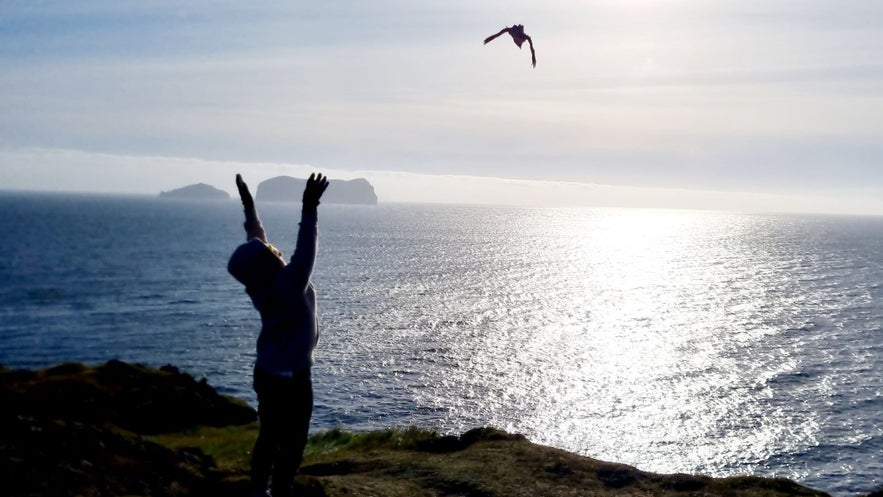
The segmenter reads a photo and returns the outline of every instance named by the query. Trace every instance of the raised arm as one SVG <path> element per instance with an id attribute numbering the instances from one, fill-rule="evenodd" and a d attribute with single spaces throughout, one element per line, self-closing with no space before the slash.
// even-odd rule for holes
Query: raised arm
<path id="1" fill-rule="evenodd" d="M 298 287 L 305 289 L 310 280 L 315 263 L 318 242 L 317 227 L 317 209 L 322 195 L 329 185 L 327 178 L 321 174 L 311 174 L 306 184 L 302 200 L 302 211 L 296 246 L 287 270 L 292 271 Z"/>
<path id="2" fill-rule="evenodd" d="M 236 174 L 236 183 L 243 206 L 245 215 L 244 227 L 246 232 L 246 241 L 257 238 L 268 244 L 267 237 L 260 220 L 257 214 L 253 198 L 249 190 L 247 185 L 242 178 L 240 174 Z"/>

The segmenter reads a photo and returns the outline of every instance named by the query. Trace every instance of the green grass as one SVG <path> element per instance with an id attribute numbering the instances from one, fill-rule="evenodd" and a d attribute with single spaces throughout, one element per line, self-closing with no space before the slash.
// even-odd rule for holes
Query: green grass
<path id="1" fill-rule="evenodd" d="M 220 470 L 236 473 L 243 473 L 248 471 L 252 448 L 257 437 L 259 428 L 257 422 L 245 425 L 219 428 L 201 426 L 194 429 L 175 433 L 147 436 L 143 438 L 172 449 L 196 448 L 212 458 Z M 384 430 L 365 433 L 352 433 L 336 428 L 331 430 L 316 433 L 310 437 L 304 452 L 305 464 L 317 461 L 327 460 L 329 456 L 341 457 L 347 453 L 362 453 L 374 450 L 414 450 L 422 443 L 438 438 L 437 432 L 418 428 L 410 428 L 402 430 Z"/>
<path id="2" fill-rule="evenodd" d="M 360 495 L 410 496 L 469 495 L 489 497 L 512 497 L 542 495 L 552 497 L 605 496 L 680 496 L 752 497 L 825 496 L 788 480 L 750 477 L 714 478 L 688 475 L 657 475 L 626 466 L 585 458 L 552 448 L 534 445 L 520 437 L 492 429 L 473 430 L 460 437 L 443 436 L 432 430 L 409 428 L 356 433 L 335 429 L 317 433 L 309 437 L 300 483 L 316 490 L 306 495 L 321 495 L 329 497 Z M 258 433 L 258 423 L 245 425 L 222 428 L 203 427 L 178 433 L 144 437 L 149 440 L 173 449 L 196 448 L 212 458 L 219 469 L 227 474 L 226 481 L 246 481 L 252 448 Z"/>
<path id="3" fill-rule="evenodd" d="M 420 444 L 439 437 L 436 431 L 411 427 L 403 430 L 392 429 L 375 431 L 364 433 L 353 433 L 344 431 L 337 428 L 327 431 L 318 433 L 310 437 L 305 452 L 305 458 L 315 457 L 347 451 L 364 451 L 384 449 L 395 450 L 412 450 L 417 448 Z"/>
<path id="4" fill-rule="evenodd" d="M 236 474 L 244 474 L 248 472 L 253 445 L 258 433 L 258 423 L 252 423 L 247 425 L 231 426 L 220 428 L 203 426 L 195 429 L 176 433 L 146 436 L 145 439 L 176 450 L 186 448 L 196 448 L 212 458 L 220 470 Z"/>

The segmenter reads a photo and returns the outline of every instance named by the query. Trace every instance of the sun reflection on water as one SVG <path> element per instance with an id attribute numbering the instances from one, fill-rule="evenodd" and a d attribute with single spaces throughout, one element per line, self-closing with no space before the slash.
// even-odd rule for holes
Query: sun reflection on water
<path id="1" fill-rule="evenodd" d="M 415 425 L 457 434 L 474 427 L 492 425 L 523 434 L 534 441 L 652 471 L 786 476 L 839 495 L 865 494 L 880 485 L 883 399 L 883 334 L 883 218 L 738 215 L 701 212 L 599 209 L 534 209 L 400 205 L 363 207 L 330 205 L 322 211 L 320 253 L 314 281 L 318 289 L 321 334 L 314 374 L 316 398 L 312 429 L 370 430 Z M 240 226 L 228 221 L 241 215 L 236 205 L 179 207 L 149 200 L 14 196 L 5 201 L 11 215 L 4 239 L 11 255 L 31 246 L 52 246 L 48 254 L 76 270 L 53 271 L 59 264 L 17 265 L 8 281 L 2 348 L 8 367 L 39 367 L 69 360 L 97 362 L 113 358 L 159 365 L 170 363 L 208 378 L 210 383 L 254 403 L 251 379 L 256 325 L 253 305 L 223 268 Z M 279 247 L 295 246 L 292 205 L 263 205 L 261 217 Z M 109 252 L 88 235 L 96 225 L 119 235 Z M 147 270 L 118 272 L 135 259 Z"/>
<path id="2" fill-rule="evenodd" d="M 852 318 L 852 309 L 870 305 L 872 298 L 836 245 L 826 248 L 815 227 L 780 218 L 686 211 L 593 209 L 462 209 L 442 224 L 422 211 L 409 212 L 395 256 L 397 263 L 383 270 L 394 274 L 389 292 L 377 299 L 375 315 L 330 325 L 353 331 L 364 350 L 352 351 L 348 343 L 325 342 L 325 357 L 331 360 L 350 349 L 353 360 L 340 361 L 341 375 L 355 367 L 366 388 L 385 389 L 385 394 L 412 400 L 413 404 L 381 405 L 383 392 L 371 397 L 353 418 L 364 416 L 383 424 L 374 412 L 396 410 L 394 420 L 460 432 L 479 425 L 494 425 L 548 445 L 657 472 L 701 472 L 714 475 L 760 473 L 778 461 L 787 461 L 788 473 L 775 469 L 775 475 L 800 479 L 810 472 L 806 459 L 788 459 L 828 443 L 842 443 L 859 435 L 832 426 L 838 414 L 829 405 L 852 365 L 828 368 L 835 350 L 824 340 Z M 358 294 L 340 297 L 347 304 L 375 299 L 377 283 L 370 279 Z M 372 378 L 395 370 L 395 378 L 384 376 L 380 388 Z M 871 319 L 851 325 L 863 329 L 877 322 Z M 868 431 L 868 423 L 857 423 L 854 432 Z M 344 253 L 335 262 L 345 263 L 352 254 Z M 363 358 L 384 358 L 380 366 Z"/>
<path id="3" fill-rule="evenodd" d="M 764 361 L 760 371 L 747 353 L 775 329 L 760 324 L 749 326 L 751 314 L 764 306 L 762 289 L 773 283 L 757 267 L 742 266 L 747 259 L 764 266 L 754 253 L 759 247 L 743 244 L 737 217 L 731 223 L 690 212 L 614 210 L 585 215 L 577 210 L 570 216 L 556 216 L 551 224 L 542 219 L 520 220 L 524 243 L 517 246 L 494 245 L 490 273 L 507 273 L 496 289 L 485 296 L 487 311 L 473 320 L 477 330 L 470 340 L 457 340 L 457 368 L 441 382 L 447 388 L 460 390 L 460 399 L 450 410 L 452 417 L 474 410 L 508 430 L 528 433 L 536 441 L 660 471 L 693 471 L 763 461 L 779 438 L 805 445 L 815 443 L 815 422 L 810 415 L 798 420 L 784 407 L 771 413 L 765 405 L 774 395 L 766 380 L 795 368 L 795 360 L 786 356 L 777 361 Z M 478 274 L 472 284 L 479 288 L 491 276 Z"/>

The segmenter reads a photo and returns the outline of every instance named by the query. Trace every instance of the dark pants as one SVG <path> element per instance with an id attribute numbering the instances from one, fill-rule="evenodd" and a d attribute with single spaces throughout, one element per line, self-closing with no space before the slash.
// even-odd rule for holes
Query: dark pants
<path id="1" fill-rule="evenodd" d="M 254 386 L 258 399 L 258 411 L 260 430 L 252 455 L 251 479 L 256 491 L 261 491 L 267 488 L 268 481 L 272 474 L 272 494 L 276 497 L 288 496 L 296 473 L 303 459 L 303 451 L 306 444 L 313 404 L 313 396 L 310 369 L 297 372 L 293 377 L 284 377 L 271 374 L 256 366 L 254 372 Z"/>

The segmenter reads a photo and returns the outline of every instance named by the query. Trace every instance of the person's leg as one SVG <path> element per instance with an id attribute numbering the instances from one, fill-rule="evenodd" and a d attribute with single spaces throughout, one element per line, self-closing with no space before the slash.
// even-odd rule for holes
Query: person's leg
<path id="1" fill-rule="evenodd" d="M 280 397 L 279 387 L 273 377 L 259 368 L 254 369 L 254 388 L 257 394 L 258 400 L 259 434 L 253 449 L 251 463 L 251 482 L 253 491 L 255 495 L 265 494 L 268 488 L 274 460 L 278 451 L 280 436 L 280 428 L 284 427 L 285 421 L 280 415 L 279 409 Z"/>
<path id="2" fill-rule="evenodd" d="M 303 452 L 307 441 L 313 405 L 313 393 L 310 375 L 308 370 L 290 380 L 290 385 L 288 389 L 288 401 L 285 409 L 287 417 L 284 427 L 280 427 L 280 445 L 272 476 L 272 492 L 274 497 L 286 497 L 290 494 L 294 478 L 303 459 Z"/>

